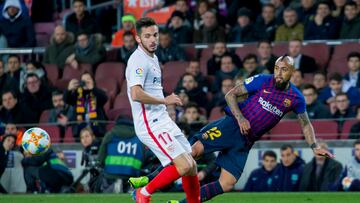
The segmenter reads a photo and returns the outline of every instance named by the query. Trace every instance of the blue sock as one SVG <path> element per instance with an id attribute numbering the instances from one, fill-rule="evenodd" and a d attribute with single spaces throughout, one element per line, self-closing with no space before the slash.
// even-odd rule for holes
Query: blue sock
<path id="1" fill-rule="evenodd" d="M 204 185 L 200 188 L 201 203 L 209 200 L 216 196 L 224 193 L 222 188 L 219 182 L 220 181 L 215 181 L 208 184 Z M 185 199 L 181 201 L 179 202 L 181 203 L 187 203 L 186 199 Z"/>

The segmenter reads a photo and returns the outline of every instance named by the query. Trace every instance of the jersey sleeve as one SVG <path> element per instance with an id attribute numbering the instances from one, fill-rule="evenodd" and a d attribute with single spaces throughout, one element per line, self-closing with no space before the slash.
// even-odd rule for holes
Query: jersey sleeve
<path id="1" fill-rule="evenodd" d="M 296 104 L 293 111 L 297 114 L 301 114 L 306 112 L 306 105 L 305 100 L 303 96 L 304 95 L 299 95 L 298 101 L 299 100 Z"/>
<path id="2" fill-rule="evenodd" d="M 144 86 L 145 81 L 148 70 L 148 68 L 139 63 L 128 63 L 128 67 L 129 69 L 127 81 L 128 82 L 128 86 L 130 87 L 138 85 Z"/>
<path id="3" fill-rule="evenodd" d="M 257 90 L 261 89 L 262 86 L 264 82 L 265 82 L 267 77 L 266 76 L 259 74 L 261 75 L 256 75 L 248 78 L 244 80 L 244 85 L 248 93 L 256 92 Z"/>

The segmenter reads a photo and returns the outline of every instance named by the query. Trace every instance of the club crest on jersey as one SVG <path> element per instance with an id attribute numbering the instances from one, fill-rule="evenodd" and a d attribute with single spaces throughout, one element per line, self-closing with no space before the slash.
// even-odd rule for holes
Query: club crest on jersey
<path id="1" fill-rule="evenodd" d="M 286 98 L 283 102 L 283 103 L 285 107 L 289 107 L 291 104 L 291 100 L 287 99 Z"/>
<path id="2" fill-rule="evenodd" d="M 136 72 L 136 76 L 138 77 L 142 77 L 143 75 L 143 69 L 141 68 L 137 68 L 135 72 Z"/>

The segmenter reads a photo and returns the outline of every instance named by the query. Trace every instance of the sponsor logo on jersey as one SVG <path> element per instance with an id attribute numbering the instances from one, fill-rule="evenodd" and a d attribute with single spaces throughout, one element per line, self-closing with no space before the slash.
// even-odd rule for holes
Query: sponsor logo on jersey
<path id="1" fill-rule="evenodd" d="M 143 75 L 143 69 L 141 68 L 137 68 L 135 72 L 136 72 L 136 76 L 138 77 L 142 77 Z"/>
<path id="2" fill-rule="evenodd" d="M 261 106 L 262 104 L 262 108 L 265 109 L 265 110 L 270 112 L 281 117 L 283 114 L 283 112 L 274 105 L 270 103 L 271 102 L 264 100 L 261 96 L 258 101 Z"/>

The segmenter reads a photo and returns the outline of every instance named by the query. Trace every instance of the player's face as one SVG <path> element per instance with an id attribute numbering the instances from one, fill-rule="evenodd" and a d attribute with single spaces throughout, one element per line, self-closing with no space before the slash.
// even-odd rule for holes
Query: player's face
<path id="1" fill-rule="evenodd" d="M 354 148 L 355 150 L 355 157 L 360 160 L 360 144 L 356 144 Z"/>
<path id="2" fill-rule="evenodd" d="M 277 88 L 281 89 L 285 89 L 287 86 L 293 73 L 293 67 L 290 66 L 290 65 L 283 61 L 279 61 L 275 66 L 274 70 L 274 74 L 276 85 Z"/>
<path id="3" fill-rule="evenodd" d="M 296 157 L 293 151 L 289 148 L 285 149 L 287 150 L 282 150 L 281 153 L 281 160 L 284 166 L 288 167 L 288 166 L 292 165 L 292 164 L 295 160 Z"/>
<path id="4" fill-rule="evenodd" d="M 275 158 L 270 156 L 265 156 L 262 162 L 263 162 L 263 167 L 264 165 L 265 170 L 270 172 L 271 171 L 275 168 L 277 163 Z"/>
<path id="5" fill-rule="evenodd" d="M 145 27 L 141 28 L 141 36 L 136 36 L 136 40 L 145 51 L 151 54 L 155 53 L 156 50 L 159 42 L 159 31 L 157 26 L 155 25 L 147 27 Z"/>

